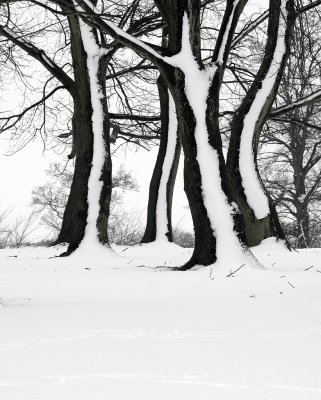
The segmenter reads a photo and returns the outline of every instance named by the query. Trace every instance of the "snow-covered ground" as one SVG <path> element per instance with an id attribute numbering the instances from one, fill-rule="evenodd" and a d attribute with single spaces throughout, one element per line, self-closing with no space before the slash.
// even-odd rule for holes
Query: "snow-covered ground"
<path id="1" fill-rule="evenodd" d="M 188 259 L 190 252 L 173 245 L 162 248 L 152 245 L 115 249 L 125 257 L 112 256 L 109 251 L 105 261 L 81 255 L 68 258 L 48 258 L 61 252 L 61 248 L 29 248 L 0 250 L 0 399 L 5 400 L 184 400 L 194 399 L 208 400 L 309 400 L 321 398 L 321 249 L 290 253 L 270 239 L 253 251 L 268 270 L 242 268 L 230 277 L 211 279 L 209 267 L 196 271 L 180 272 L 154 267 L 158 265 L 178 265 Z"/>

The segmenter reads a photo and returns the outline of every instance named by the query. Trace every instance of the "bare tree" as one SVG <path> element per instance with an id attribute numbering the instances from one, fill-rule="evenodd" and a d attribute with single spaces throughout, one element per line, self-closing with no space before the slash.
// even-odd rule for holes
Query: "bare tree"
<path id="1" fill-rule="evenodd" d="M 184 152 L 185 189 L 191 209 L 195 233 L 195 247 L 191 260 L 181 269 L 186 269 L 198 264 L 206 265 L 214 263 L 218 259 L 234 263 L 245 256 L 248 263 L 253 261 L 245 246 L 244 229 L 241 213 L 232 205 L 233 199 L 223 154 L 222 142 L 219 127 L 219 95 L 224 71 L 238 20 L 246 1 L 227 1 L 224 15 L 221 21 L 217 40 L 208 65 L 204 64 L 201 55 L 200 32 L 201 26 L 200 19 L 201 1 L 187 1 L 175 2 L 160 0 L 155 2 L 166 24 L 168 32 L 168 48 L 155 47 L 130 36 L 100 16 L 100 12 L 81 0 L 76 1 L 86 13 L 83 17 L 88 24 L 93 24 L 153 63 L 159 70 L 174 99 L 178 120 L 179 133 Z M 269 35 L 275 37 L 275 31 L 280 33 L 276 38 L 283 43 L 282 59 L 276 66 L 276 74 L 287 52 L 287 43 L 293 20 L 293 1 L 283 1 L 271 0 L 269 18 Z M 268 39 L 268 47 L 275 54 L 276 40 Z M 269 108 L 275 92 L 275 85 L 273 85 L 268 103 L 263 108 Z M 255 118 L 261 123 L 260 115 Z"/>
<path id="2" fill-rule="evenodd" d="M 289 107 L 289 111 L 284 114 L 279 114 L 272 118 L 264 132 L 264 149 L 261 153 L 260 158 L 261 169 L 267 186 L 272 195 L 284 222 L 286 230 L 292 244 L 296 247 L 309 247 L 319 242 L 315 240 L 320 231 L 314 232 L 320 221 L 319 208 L 321 175 L 320 174 L 321 147 L 320 134 L 320 106 L 319 101 L 303 102 L 309 95 L 320 90 L 321 46 L 319 35 L 319 11 L 315 9 L 306 14 L 302 14 L 297 18 L 292 43 L 293 51 L 288 61 L 286 69 L 277 98 L 284 108 Z M 291 105 L 301 101 L 301 106 L 291 110 Z"/>
<path id="3" fill-rule="evenodd" d="M 73 169 L 60 163 L 51 165 L 47 172 L 48 177 L 50 178 L 48 182 L 43 185 L 37 186 L 32 190 L 32 203 L 35 207 L 37 213 L 41 215 L 42 223 L 49 228 L 56 237 L 60 232 L 63 219 L 63 215 L 66 205 L 73 178 Z M 129 212 L 124 209 L 123 200 L 123 195 L 124 191 L 133 190 L 138 190 L 138 185 L 131 173 L 126 171 L 121 165 L 112 178 L 113 189 L 110 207 L 110 218 L 108 226 L 108 235 L 111 243 L 130 245 L 139 243 L 142 236 L 142 225 L 140 222 L 141 217 L 140 213 L 133 210 Z"/>

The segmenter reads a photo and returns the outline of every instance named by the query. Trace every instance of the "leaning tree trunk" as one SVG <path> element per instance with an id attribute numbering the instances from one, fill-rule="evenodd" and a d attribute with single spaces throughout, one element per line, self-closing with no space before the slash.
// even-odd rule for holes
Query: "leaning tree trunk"
<path id="1" fill-rule="evenodd" d="M 197 265 L 211 265 L 218 261 L 223 262 L 232 268 L 236 268 L 245 260 L 256 263 L 244 245 L 242 218 L 237 209 L 233 207 L 225 164 L 222 149 L 222 144 L 216 117 L 213 118 L 212 111 L 211 87 L 215 86 L 215 77 L 211 85 L 205 71 L 198 70 L 199 75 L 196 80 L 194 74 L 185 69 L 184 74 L 180 71 L 176 72 L 176 84 L 173 90 L 176 105 L 179 124 L 179 132 L 184 151 L 184 188 L 188 199 L 193 221 L 195 236 L 195 246 L 191 259 L 180 269 L 185 270 Z M 215 74 L 221 73 L 217 69 Z"/>
<path id="2" fill-rule="evenodd" d="M 149 243 L 158 240 L 164 240 L 173 241 L 172 226 L 171 218 L 173 193 L 178 167 L 181 148 L 180 142 L 177 136 L 177 120 L 174 103 L 163 79 L 159 76 L 157 83 L 160 101 L 161 129 L 161 136 L 159 149 L 150 184 L 146 227 L 141 243 Z"/>
<path id="3" fill-rule="evenodd" d="M 61 229 L 57 241 L 58 243 L 65 242 L 69 243 L 69 251 L 76 249 L 83 238 L 86 225 L 88 206 L 87 200 L 88 190 L 88 183 L 91 167 L 93 151 L 92 110 L 89 78 L 86 61 L 87 57 L 82 42 L 78 18 L 74 16 L 68 16 L 71 39 L 71 51 L 73 63 L 75 87 L 74 106 L 74 113 L 72 121 L 73 129 L 73 152 L 75 152 L 75 168 L 70 192 L 64 214 Z"/>
<path id="4" fill-rule="evenodd" d="M 243 100 L 240 106 L 236 111 L 231 124 L 231 135 L 227 158 L 227 167 L 234 201 L 238 204 L 245 222 L 245 239 L 248 246 L 254 246 L 260 244 L 263 239 L 274 236 L 280 239 L 286 239 L 284 234 L 273 203 L 263 184 L 258 172 L 257 163 L 258 142 L 263 125 L 267 118 L 278 89 L 289 51 L 291 32 L 294 20 L 293 1 L 281 0 L 270 0 L 268 36 L 264 59 L 252 85 Z"/>

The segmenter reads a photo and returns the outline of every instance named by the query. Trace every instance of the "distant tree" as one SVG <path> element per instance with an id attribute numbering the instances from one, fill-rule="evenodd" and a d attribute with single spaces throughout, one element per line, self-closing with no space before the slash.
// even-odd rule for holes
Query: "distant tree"
<path id="1" fill-rule="evenodd" d="M 0 210 L 0 248 L 13 247 L 18 248 L 28 244 L 35 239 L 30 237 L 39 227 L 36 220 L 36 213 L 33 209 L 28 215 L 22 216 L 18 216 L 13 218 L 12 214 L 12 210 L 8 209 Z"/>
<path id="2" fill-rule="evenodd" d="M 320 208 L 321 190 L 321 161 L 320 118 L 321 108 L 320 99 L 305 103 L 304 99 L 321 90 L 320 78 L 321 70 L 321 42 L 319 32 L 320 15 L 317 9 L 313 9 L 308 15 L 304 14 L 299 15 L 296 22 L 292 42 L 292 50 L 280 87 L 277 98 L 278 103 L 290 108 L 285 114 L 276 114 L 268 124 L 264 132 L 260 157 L 260 168 L 266 185 L 273 198 L 282 219 L 291 244 L 296 247 L 302 248 L 319 245 L 318 237 L 320 233 L 319 227 L 321 220 Z M 301 106 L 291 110 L 291 105 L 297 102 L 301 102 Z"/>
<path id="3" fill-rule="evenodd" d="M 8 218 L 10 216 L 11 210 L 7 208 L 8 209 L 1 210 L 0 213 L 0 248 L 4 248 L 7 247 L 9 242 L 11 233 L 11 229 L 9 225 Z"/>
<path id="4" fill-rule="evenodd" d="M 34 188 L 32 192 L 32 205 L 34 205 L 38 213 L 40 213 L 43 224 L 49 228 L 56 237 L 59 233 L 63 219 L 64 208 L 65 209 L 72 181 L 73 171 L 71 167 L 60 163 L 50 164 L 47 174 L 50 179 L 47 183 Z M 122 165 L 116 172 L 112 179 L 113 190 L 111 199 L 110 212 L 110 219 L 108 227 L 108 234 L 112 243 L 129 245 L 138 243 L 142 235 L 142 226 L 140 222 L 140 214 L 134 211 L 129 212 L 123 209 L 123 192 L 129 190 L 138 190 L 138 185 L 130 172 L 125 171 Z"/>

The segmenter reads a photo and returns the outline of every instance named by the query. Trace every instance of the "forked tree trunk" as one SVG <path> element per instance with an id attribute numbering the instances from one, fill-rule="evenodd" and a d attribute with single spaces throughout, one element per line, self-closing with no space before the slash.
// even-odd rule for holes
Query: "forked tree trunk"
<path id="1" fill-rule="evenodd" d="M 238 19 L 246 1 L 235 2 L 228 1 L 213 56 L 212 64 L 204 68 L 201 61 L 200 51 L 199 16 L 196 15 L 192 2 L 187 3 L 188 22 L 185 14 L 183 21 L 181 51 L 183 57 L 174 62 L 179 69 L 174 72 L 175 80 L 172 90 L 178 114 L 179 130 L 184 151 L 184 184 L 192 215 L 195 234 L 195 247 L 191 258 L 187 264 L 182 267 L 183 271 L 196 265 L 209 265 L 217 262 L 224 263 L 224 270 L 227 266 L 237 268 L 242 261 L 257 264 L 244 245 L 242 218 L 237 209 L 233 207 L 230 188 L 224 158 L 218 120 L 219 110 L 219 92 L 229 48 Z"/>
<path id="2" fill-rule="evenodd" d="M 165 59 L 174 69 L 167 67 L 163 73 L 166 78 L 176 105 L 179 128 L 179 133 L 184 152 L 184 186 L 190 207 L 192 216 L 195 234 L 195 246 L 191 259 L 180 269 L 185 270 L 197 265 L 211 265 L 218 261 L 224 264 L 224 268 L 237 268 L 243 261 L 256 264 L 254 259 L 244 246 L 242 219 L 237 209 L 233 207 L 227 173 L 224 158 L 218 120 L 219 89 L 229 48 L 240 12 L 244 6 L 245 1 L 236 3 L 229 1 L 224 16 L 220 32 L 213 57 L 213 64 L 206 67 L 202 65 L 200 54 L 199 7 L 191 2 L 186 2 L 181 26 L 182 30 L 178 33 L 180 40 L 179 46 L 180 52 L 171 59 Z M 172 14 L 172 10 L 162 11 Z M 170 14 L 166 20 L 170 24 Z"/>
<path id="3" fill-rule="evenodd" d="M 173 239 L 171 214 L 172 212 L 172 203 L 173 193 L 177 172 L 181 150 L 181 146 L 177 136 L 177 123 L 169 120 L 174 118 L 176 119 L 176 115 L 173 110 L 169 110 L 170 102 L 168 89 L 163 79 L 160 77 L 157 81 L 160 103 L 161 127 L 161 136 L 159 149 L 150 184 L 146 228 L 141 243 L 149 243 L 159 239 L 165 239 L 172 243 Z"/>

